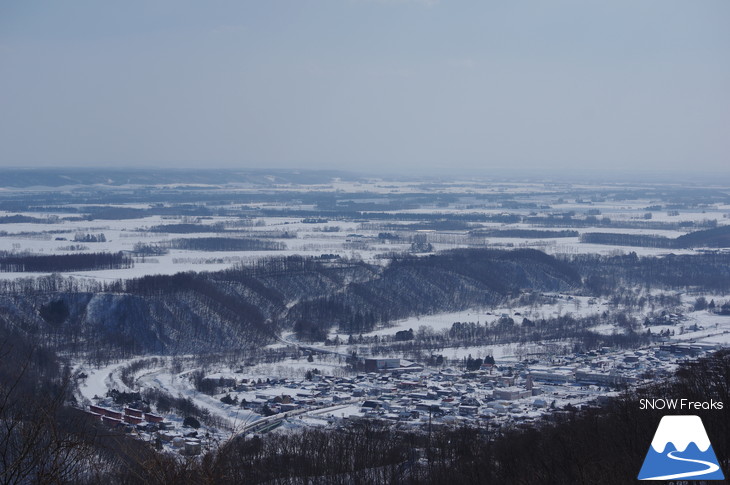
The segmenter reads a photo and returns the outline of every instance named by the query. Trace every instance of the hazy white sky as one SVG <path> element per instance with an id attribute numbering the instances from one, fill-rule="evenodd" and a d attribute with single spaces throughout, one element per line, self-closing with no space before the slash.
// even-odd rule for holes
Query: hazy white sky
<path id="1" fill-rule="evenodd" d="M 730 3 L 726 0 L 268 0 L 202 1 L 168 0 L 80 1 L 5 0 L 0 3 L 0 166 L 95 166 L 343 168 L 409 172 L 424 171 L 489 173 L 490 169 L 580 168 L 730 170 Z"/>

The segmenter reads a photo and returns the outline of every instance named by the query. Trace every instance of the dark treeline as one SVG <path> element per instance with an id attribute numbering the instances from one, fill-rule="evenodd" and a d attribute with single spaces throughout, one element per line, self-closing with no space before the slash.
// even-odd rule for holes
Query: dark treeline
<path id="1" fill-rule="evenodd" d="M 297 234 L 291 231 L 277 230 L 264 231 L 260 230 L 250 233 L 250 228 L 254 226 L 254 221 L 249 218 L 242 218 L 234 221 L 223 222 L 211 224 L 193 223 L 189 222 L 173 224 L 165 224 L 152 226 L 147 229 L 141 228 L 139 230 L 157 233 L 180 234 L 213 233 L 233 233 L 246 232 L 251 234 L 258 238 L 295 238 Z"/>
<path id="2" fill-rule="evenodd" d="M 467 221 L 463 220 L 457 220 L 450 218 L 451 219 L 431 220 L 426 220 L 421 222 L 415 223 L 362 223 L 359 227 L 363 230 L 418 231 L 417 230 L 452 231 L 460 231 L 472 229 L 474 226 Z M 419 213 L 419 218 L 421 217 Z"/>
<path id="3" fill-rule="evenodd" d="M 516 238 L 555 238 L 578 237 L 579 233 L 577 231 L 565 230 L 560 231 L 546 230 L 520 229 L 500 229 L 498 230 L 475 230 L 470 232 L 470 235 L 478 237 L 493 237 Z"/>
<path id="4" fill-rule="evenodd" d="M 520 217 L 512 214 L 459 213 L 455 214 L 450 214 L 448 220 L 444 219 L 443 215 L 437 214 L 420 213 L 416 215 L 404 213 L 361 213 L 357 217 L 371 221 L 362 223 L 360 227 L 365 230 L 384 231 L 397 231 L 405 229 L 433 229 L 435 225 L 443 224 L 446 228 L 454 230 L 462 230 L 473 229 L 478 226 L 469 223 L 487 222 L 514 223 L 520 222 Z M 400 221 L 412 221 L 416 220 L 420 221 L 404 224 Z"/>
<path id="5" fill-rule="evenodd" d="M 287 239 L 297 239 L 297 233 L 293 231 L 289 231 L 275 230 L 266 231 L 258 230 L 254 232 L 229 230 L 228 232 L 244 232 L 248 234 L 257 238 Z M 328 232 L 327 227 L 322 231 Z"/>
<path id="6" fill-rule="evenodd" d="M 0 252 L 0 272 L 61 272 L 76 271 L 122 269 L 133 267 L 133 261 L 131 257 L 121 252 L 115 253 L 85 253 L 62 255 L 20 255 Z"/>
<path id="7" fill-rule="evenodd" d="M 675 248 L 675 240 L 664 236 L 652 235 L 629 234 L 623 233 L 584 233 L 580 239 L 582 243 L 593 244 L 600 244 L 622 246 L 648 247 L 655 248 Z"/>
<path id="8" fill-rule="evenodd" d="M 186 238 L 174 239 L 169 242 L 170 247 L 176 249 L 206 251 L 253 251 L 282 250 L 286 249 L 286 244 L 281 242 L 251 238 L 202 237 L 200 238 Z"/>
<path id="9" fill-rule="evenodd" d="M 64 277 L 59 274 L 52 274 L 47 276 L 20 278 L 4 280 L 0 279 L 0 294 L 20 296 L 33 296 L 60 293 L 95 293 L 104 292 L 119 283 L 110 284 L 90 279 L 79 279 L 71 277 Z"/>
<path id="10" fill-rule="evenodd" d="M 635 287 L 684 289 L 691 288 L 700 291 L 714 291 L 725 292 L 730 291 L 730 253 L 709 253 L 686 255 L 669 255 L 662 257 L 639 257 L 633 252 L 626 255 L 616 256 L 604 256 L 592 254 L 576 255 L 565 258 L 582 276 L 586 288 L 596 294 L 606 295 L 622 287 Z"/>
<path id="11" fill-rule="evenodd" d="M 223 223 L 213 224 L 178 223 L 180 224 L 166 224 L 153 226 L 147 229 L 149 232 L 164 233 L 187 234 L 192 233 L 211 233 L 220 232 L 225 229 Z"/>
<path id="12" fill-rule="evenodd" d="M 618 221 L 605 217 L 588 216 L 584 218 L 577 218 L 571 213 L 567 213 L 563 215 L 541 216 L 526 217 L 521 218 L 521 222 L 538 226 L 551 227 L 563 227 L 586 228 L 596 227 L 609 228 L 638 229 L 669 230 L 675 230 L 702 229 L 714 228 L 717 224 L 716 220 L 670 222 L 645 220 L 624 220 Z"/>
<path id="13" fill-rule="evenodd" d="M 141 257 L 154 256 L 158 256 L 165 255 L 169 253 L 169 249 L 166 244 L 160 243 L 155 243 L 149 244 L 138 242 L 134 244 L 133 255 Z"/>
<path id="14" fill-rule="evenodd" d="M 238 264 L 231 268 L 218 273 L 223 280 L 235 280 L 241 278 L 267 278 L 285 275 L 295 275 L 307 272 L 322 273 L 330 273 L 334 271 L 365 269 L 369 271 L 375 271 L 376 269 L 360 260 L 354 260 L 342 258 L 333 259 L 325 255 L 317 257 L 294 256 L 261 258 L 249 264 Z"/>
<path id="15" fill-rule="evenodd" d="M 80 233 L 76 233 L 74 237 L 75 242 L 93 243 L 100 242 L 106 242 L 106 236 L 102 233 L 98 234 Z"/>
<path id="16" fill-rule="evenodd" d="M 586 233 L 581 236 L 581 242 L 587 243 L 642 247 L 646 247 L 680 249 L 698 247 L 710 247 L 714 248 L 725 247 L 730 247 L 730 226 L 724 226 L 690 233 L 672 239 L 664 236 L 615 233 Z"/>
<path id="17" fill-rule="evenodd" d="M 56 216 L 54 216 L 41 218 L 16 214 L 17 215 L 4 216 L 0 217 L 0 224 L 27 223 L 49 224 L 58 222 L 61 220 Z"/>
<path id="18" fill-rule="evenodd" d="M 730 247 L 730 225 L 719 227 L 702 231 L 698 231 L 679 236 L 676 240 L 677 245 L 684 248 L 695 247 L 705 247 L 726 248 Z"/>

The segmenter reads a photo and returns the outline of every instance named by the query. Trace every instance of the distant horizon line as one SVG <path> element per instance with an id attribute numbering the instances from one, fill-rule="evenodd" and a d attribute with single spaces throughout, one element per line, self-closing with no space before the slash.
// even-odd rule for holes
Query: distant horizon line
<path id="1" fill-rule="evenodd" d="M 435 169 L 426 167 L 419 173 L 394 170 L 370 169 L 358 170 L 323 167 L 305 168 L 281 166 L 277 167 L 239 167 L 223 166 L 201 167 L 137 166 L 119 167 L 72 165 L 57 166 L 41 165 L 23 166 L 0 166 L 0 173 L 21 172 L 45 172 L 52 174 L 83 171 L 94 174 L 113 173 L 140 173 L 167 172 L 179 174 L 190 173 L 215 173 L 288 174 L 305 173 L 346 177 L 376 179 L 457 181 L 466 180 L 482 180 L 531 181 L 563 183 L 598 182 L 625 183 L 684 183 L 711 182 L 715 184 L 730 184 L 730 169 L 722 171 L 712 170 L 667 168 L 662 170 L 642 169 L 623 170 L 619 169 L 585 168 L 578 170 L 571 168 L 553 168 L 547 167 L 543 169 L 529 168 L 487 168 L 475 170 L 452 168 Z"/>

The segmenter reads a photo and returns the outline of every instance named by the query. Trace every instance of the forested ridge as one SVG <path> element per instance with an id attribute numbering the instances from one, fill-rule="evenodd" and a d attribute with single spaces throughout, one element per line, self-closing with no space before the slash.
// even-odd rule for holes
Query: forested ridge
<path id="1" fill-rule="evenodd" d="M 149 352 L 168 353 L 239 348 L 271 342 L 282 328 L 295 328 L 306 338 L 321 338 L 334 323 L 346 331 L 362 332 L 404 316 L 462 309 L 495 303 L 522 290 L 559 291 L 580 288 L 580 277 L 566 264 L 537 251 L 513 251 L 463 250 L 423 258 L 407 257 L 395 260 L 386 268 L 357 261 L 294 257 L 265 259 L 255 264 L 214 273 L 182 273 L 170 276 L 152 276 L 91 286 L 56 277 L 1 283 L 0 314 L 29 334 L 41 336 L 70 351 L 84 352 L 93 349 L 120 351 L 125 355 Z"/>
<path id="2" fill-rule="evenodd" d="M 703 253 L 688 255 L 676 255 L 672 254 L 662 257 L 640 257 L 633 253 L 615 256 L 603 256 L 590 254 L 570 256 L 564 259 L 582 275 L 587 290 L 595 294 L 609 294 L 620 286 L 674 289 L 684 289 L 691 288 L 700 291 L 712 291 L 725 292 L 730 291 L 730 253 Z"/>
<path id="3" fill-rule="evenodd" d="M 577 255 L 558 259 L 535 250 L 460 249 L 427 256 L 400 256 L 383 266 L 347 259 L 288 257 L 265 258 L 255 263 L 213 273 L 180 273 L 104 283 L 96 283 L 54 276 L 0 282 L 0 316 L 22 331 L 67 352 L 102 352 L 125 356 L 146 353 L 206 352 L 259 346 L 273 341 L 281 329 L 294 329 L 301 339 L 324 340 L 331 327 L 355 336 L 404 317 L 495 305 L 526 292 L 579 292 L 585 294 L 607 294 L 625 286 L 728 291 L 730 287 L 730 255 L 718 253 L 659 257 Z"/>

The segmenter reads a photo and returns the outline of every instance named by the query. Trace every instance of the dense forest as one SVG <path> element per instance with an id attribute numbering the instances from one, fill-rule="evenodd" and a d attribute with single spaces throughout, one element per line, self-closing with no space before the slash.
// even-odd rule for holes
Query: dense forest
<path id="1" fill-rule="evenodd" d="M 62 272 L 77 271 L 123 269 L 133 267 L 133 261 L 131 257 L 120 252 L 116 253 L 106 253 L 102 252 L 94 253 L 64 254 L 54 255 L 23 255 L 0 252 L 0 272 Z"/>
<path id="2" fill-rule="evenodd" d="M 332 321 L 337 321 L 342 332 L 356 334 L 372 330 L 376 324 L 383 323 L 413 315 L 432 313 L 494 304 L 511 295 L 518 295 L 521 289 L 533 289 L 545 291 L 563 291 L 580 287 L 580 277 L 570 266 L 540 252 L 531 250 L 502 251 L 486 250 L 456 250 L 437 255 L 420 258 L 410 256 L 394 259 L 381 275 L 366 282 L 350 284 L 345 291 L 324 297 L 303 301 L 292 307 L 289 313 L 300 335 L 319 340 Z"/>
<path id="3" fill-rule="evenodd" d="M 224 230 L 223 224 L 208 224 L 186 223 L 179 223 L 177 224 L 166 224 L 153 226 L 147 229 L 150 232 L 186 234 L 193 233 L 212 233 Z"/>
<path id="4" fill-rule="evenodd" d="M 171 248 L 178 249 L 204 251 L 255 251 L 282 250 L 286 249 L 286 245 L 280 242 L 263 240 L 254 238 L 209 237 L 201 237 L 199 238 L 184 238 L 174 239 L 169 242 Z"/>
<path id="5" fill-rule="evenodd" d="M 123 281 L 99 282 L 54 276 L 41 278 L 0 281 L 0 315 L 26 334 L 69 352 L 96 352 L 108 355 L 128 356 L 140 353 L 214 352 L 234 348 L 249 348 L 272 342 L 282 329 L 294 329 L 303 340 L 324 341 L 335 324 L 341 333 L 357 335 L 402 318 L 499 304 L 528 292 L 572 291 L 590 295 L 613 295 L 624 287 L 635 287 L 730 291 L 730 255 L 715 253 L 659 257 L 576 255 L 557 259 L 535 250 L 502 251 L 479 249 L 462 249 L 422 257 L 396 256 L 385 266 L 326 256 L 320 258 L 288 257 L 266 258 L 252 264 L 217 272 L 151 276 Z M 539 321 L 533 328 L 525 328 L 519 339 L 529 341 L 548 334 Z"/>
<path id="6" fill-rule="evenodd" d="M 576 255 L 565 258 L 582 276 L 586 289 L 595 295 L 606 295 L 621 287 L 633 287 L 683 289 L 694 289 L 698 291 L 709 291 L 726 292 L 730 291 L 730 253 L 703 253 L 688 255 L 669 255 L 662 257 L 639 257 L 633 252 L 625 255 L 613 256 L 604 256 L 592 254 Z"/>
<path id="7" fill-rule="evenodd" d="M 456 310 L 499 302 L 524 290 L 558 291 L 580 289 L 580 276 L 567 264 L 534 250 L 503 251 L 462 250 L 422 258 L 410 257 L 400 258 L 383 267 L 350 260 L 293 257 L 268 259 L 252 265 L 214 273 L 185 273 L 169 276 L 155 276 L 75 288 L 75 280 L 46 279 L 1 282 L 0 314 L 31 334 L 48 339 L 71 352 L 89 351 L 121 352 L 125 355 L 148 352 L 217 351 L 221 349 L 246 347 L 271 341 L 282 328 L 293 328 L 305 339 L 322 340 L 335 321 L 347 332 L 360 333 L 399 318 L 419 314 Z M 52 302 L 67 307 L 65 319 L 44 319 L 39 308 Z"/>
<path id="8" fill-rule="evenodd" d="M 664 236 L 618 233 L 586 233 L 581 236 L 581 242 L 585 243 L 658 248 L 683 249 L 698 247 L 708 247 L 715 248 L 730 247 L 730 225 L 693 232 L 674 238 L 669 238 Z"/>

